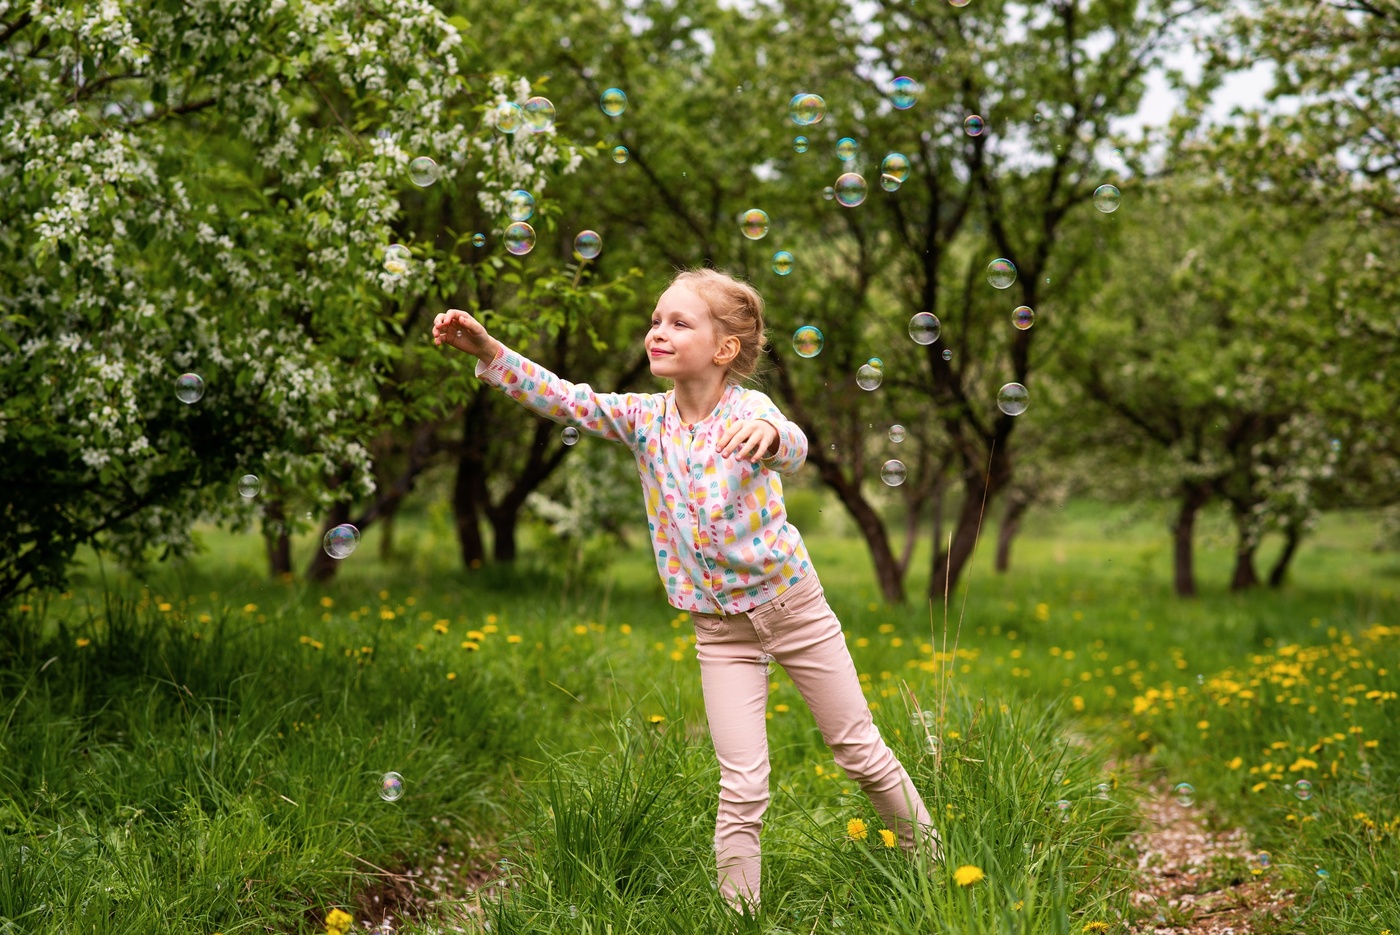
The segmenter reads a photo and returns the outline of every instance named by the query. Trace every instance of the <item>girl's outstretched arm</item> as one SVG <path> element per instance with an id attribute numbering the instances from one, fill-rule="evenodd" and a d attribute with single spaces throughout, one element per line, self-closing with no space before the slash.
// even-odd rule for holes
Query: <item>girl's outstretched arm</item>
<path id="1" fill-rule="evenodd" d="M 488 334 L 484 326 L 465 311 L 452 309 L 437 316 L 432 330 L 436 345 L 447 344 L 479 358 L 474 374 L 482 381 L 494 386 L 530 410 L 559 423 L 573 425 L 592 435 L 632 445 L 645 398 L 642 394 L 614 394 L 596 393 L 587 384 L 574 384 L 559 377 L 540 365 L 507 348 Z"/>
<path id="2" fill-rule="evenodd" d="M 764 464 L 784 475 L 794 475 L 805 462 L 808 451 L 808 442 L 804 432 L 796 423 L 788 420 L 767 395 L 755 390 L 748 390 L 741 418 L 761 420 L 770 423 L 778 432 L 778 447 L 776 453 L 762 459 Z"/>

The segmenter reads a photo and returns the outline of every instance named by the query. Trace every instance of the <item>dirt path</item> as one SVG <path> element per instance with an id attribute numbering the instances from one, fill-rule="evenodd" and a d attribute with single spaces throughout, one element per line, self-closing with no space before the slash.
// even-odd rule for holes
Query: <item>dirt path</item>
<path id="1" fill-rule="evenodd" d="M 1143 803 L 1146 830 L 1134 838 L 1140 875 L 1139 889 L 1132 895 L 1134 906 L 1148 917 L 1130 929 L 1132 935 L 1242 935 L 1259 931 L 1273 932 L 1293 902 L 1293 893 L 1273 887 L 1271 871 L 1240 829 L 1227 832 L 1207 832 L 1199 812 L 1193 807 L 1180 805 L 1165 789 Z"/>

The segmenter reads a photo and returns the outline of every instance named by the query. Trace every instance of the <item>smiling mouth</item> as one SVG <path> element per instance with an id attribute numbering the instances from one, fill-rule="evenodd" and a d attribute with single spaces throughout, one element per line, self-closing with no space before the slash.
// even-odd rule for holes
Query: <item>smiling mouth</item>
<path id="1" fill-rule="evenodd" d="M 654 350 L 650 353 L 652 357 L 670 356 L 671 352 L 667 352 L 663 351 Z"/>

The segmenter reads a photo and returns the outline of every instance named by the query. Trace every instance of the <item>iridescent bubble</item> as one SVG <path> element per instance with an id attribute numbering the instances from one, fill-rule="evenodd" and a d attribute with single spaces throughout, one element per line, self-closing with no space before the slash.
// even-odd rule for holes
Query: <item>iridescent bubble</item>
<path id="1" fill-rule="evenodd" d="M 787 276 L 792 272 L 794 261 L 793 255 L 787 251 L 778 251 L 773 255 L 772 262 L 772 268 L 775 274 L 782 276 Z"/>
<path id="2" fill-rule="evenodd" d="M 439 178 L 439 168 L 432 158 L 425 156 L 420 156 L 413 159 L 409 164 L 409 173 L 411 181 L 417 186 L 426 187 L 433 184 Z"/>
<path id="3" fill-rule="evenodd" d="M 965 7 L 969 4 L 970 0 L 948 0 L 950 5 L 956 8 L 961 8 Z"/>
<path id="4" fill-rule="evenodd" d="M 384 800 L 390 802 L 396 801 L 403 795 L 403 777 L 396 772 L 387 772 L 381 778 L 379 795 Z"/>
<path id="5" fill-rule="evenodd" d="M 1172 791 L 1179 805 L 1186 807 L 1191 807 L 1194 803 L 1195 789 L 1193 785 L 1189 783 L 1184 782 L 1176 785 Z"/>
<path id="6" fill-rule="evenodd" d="M 535 200 L 532 194 L 525 190 L 517 189 L 509 192 L 505 197 L 507 215 L 514 221 L 527 221 L 533 216 L 535 208 Z"/>
<path id="7" fill-rule="evenodd" d="M 1111 787 L 1109 783 L 1099 783 L 1096 787 L 1096 797 L 1102 800 L 1109 800 L 1110 798 Z"/>
<path id="8" fill-rule="evenodd" d="M 1072 803 L 1066 799 L 1061 799 L 1056 802 L 1056 807 L 1060 814 L 1062 822 L 1068 822 Z"/>
<path id="9" fill-rule="evenodd" d="M 899 190 L 901 183 L 896 177 L 888 174 L 882 174 L 880 182 L 882 189 L 888 192 L 893 192 Z"/>
<path id="10" fill-rule="evenodd" d="M 601 236 L 597 232 L 590 230 L 584 230 L 577 235 L 574 242 L 574 251 L 585 260 L 591 260 L 597 258 L 601 252 L 602 246 Z"/>
<path id="11" fill-rule="evenodd" d="M 755 241 L 761 239 L 769 232 L 770 219 L 766 212 L 757 208 L 751 208 L 742 213 L 740 221 L 742 233 L 748 239 Z"/>
<path id="12" fill-rule="evenodd" d="M 799 93 L 792 98 L 789 105 L 789 113 L 793 123 L 799 126 L 809 126 L 819 122 L 824 118 L 826 106 L 824 99 L 819 95 L 811 93 Z"/>
<path id="13" fill-rule="evenodd" d="M 809 141 L 807 137 L 801 135 L 794 137 L 793 146 L 796 153 L 805 153 L 809 147 Z"/>
<path id="14" fill-rule="evenodd" d="M 880 386 L 883 379 L 883 371 L 867 363 L 862 365 L 858 370 L 856 378 L 857 385 L 863 390 L 872 391 Z"/>
<path id="15" fill-rule="evenodd" d="M 541 132 L 547 130 L 554 125 L 556 113 L 555 108 L 551 101 L 541 96 L 535 96 L 528 99 L 523 107 L 525 121 L 534 132 Z"/>
<path id="16" fill-rule="evenodd" d="M 909 159 L 903 154 L 896 152 L 891 152 L 882 160 L 881 169 L 882 174 L 892 176 L 900 183 L 906 181 L 910 173 L 911 167 Z"/>
<path id="17" fill-rule="evenodd" d="M 907 476 L 906 466 L 900 461 L 896 459 L 892 459 L 885 462 L 881 467 L 881 479 L 888 486 L 894 487 L 903 484 Z"/>
<path id="18" fill-rule="evenodd" d="M 1122 164 L 1124 161 L 1124 153 L 1122 149 L 1116 148 L 1112 150 L 1111 156 L 1112 161 L 1118 164 Z"/>
<path id="19" fill-rule="evenodd" d="M 1013 310 L 1012 317 L 1012 322 L 1015 328 L 1019 330 L 1027 330 L 1034 324 L 1035 316 L 1034 310 L 1027 306 L 1019 306 Z"/>
<path id="20" fill-rule="evenodd" d="M 1260 869 L 1267 869 L 1271 867 L 1272 863 L 1272 858 L 1270 852 L 1266 851 L 1262 851 L 1253 856 L 1253 861 Z"/>
<path id="21" fill-rule="evenodd" d="M 486 236 L 482 233 L 478 232 L 473 234 L 470 242 L 476 247 L 483 247 L 486 242 Z"/>
<path id="22" fill-rule="evenodd" d="M 1002 290 L 1009 288 L 1015 282 L 1017 275 L 1017 269 L 1010 260 L 1003 258 L 996 258 L 987 266 L 986 275 L 988 283 L 997 289 Z"/>
<path id="23" fill-rule="evenodd" d="M 939 752 L 939 745 L 938 738 L 932 734 L 926 734 L 925 739 L 925 751 L 930 754 L 935 755 Z"/>
<path id="24" fill-rule="evenodd" d="M 1329 444 L 1330 448 L 1333 452 L 1340 452 L 1342 447 L 1340 439 L 1332 438 Z"/>
<path id="25" fill-rule="evenodd" d="M 611 117 L 619 117 L 627 108 L 627 96 L 621 89 L 613 87 L 606 90 L 600 95 L 600 107 L 605 114 Z"/>
<path id="26" fill-rule="evenodd" d="M 238 479 L 237 487 L 239 494 L 243 497 L 249 499 L 256 497 L 260 490 L 260 481 L 257 476 L 250 474 L 246 474 Z"/>
<path id="27" fill-rule="evenodd" d="M 198 401 L 204 395 L 204 381 L 199 375 L 192 373 L 186 373 L 179 376 L 175 382 L 175 391 L 178 399 L 187 404 L 192 404 Z"/>
<path id="28" fill-rule="evenodd" d="M 967 135 L 975 137 L 979 136 L 985 131 L 985 121 L 978 115 L 971 115 L 964 120 L 964 128 Z"/>
<path id="29" fill-rule="evenodd" d="M 394 243 L 386 247 L 383 265 L 384 269 L 393 279 L 397 279 L 407 274 L 411 258 L 411 254 L 408 248 L 402 244 Z"/>
<path id="30" fill-rule="evenodd" d="M 844 162 L 852 160 L 858 154 L 858 143 L 852 138 L 846 137 L 839 140 L 836 147 L 836 152 L 839 159 Z"/>
<path id="31" fill-rule="evenodd" d="M 937 317 L 929 312 L 920 312 L 912 316 L 908 324 L 908 332 L 912 340 L 921 345 L 928 345 L 934 343 L 941 334 L 941 323 Z"/>
<path id="32" fill-rule="evenodd" d="M 1307 780 L 1299 780 L 1294 787 L 1294 794 L 1300 800 L 1308 800 L 1312 797 L 1313 791 L 1313 786 L 1311 782 Z"/>
<path id="33" fill-rule="evenodd" d="M 889 432 L 890 441 L 894 443 L 901 443 L 906 436 L 906 429 L 900 424 L 891 425 Z"/>
<path id="34" fill-rule="evenodd" d="M 494 111 L 494 120 L 497 131 L 507 134 L 514 134 L 519 128 L 523 121 L 523 113 L 521 107 L 516 103 L 507 101 L 497 105 Z"/>
<path id="35" fill-rule="evenodd" d="M 334 559 L 344 559 L 354 552 L 360 543 L 360 532 L 354 525 L 346 523 L 337 526 L 326 532 L 323 538 L 323 548 L 327 555 Z"/>
<path id="36" fill-rule="evenodd" d="M 1330 873 L 1325 869 L 1319 867 L 1316 870 L 1316 876 L 1324 883 L 1330 880 Z"/>
<path id="37" fill-rule="evenodd" d="M 573 426 L 566 426 L 561 433 L 561 438 L 564 445 L 569 446 L 575 445 L 579 440 L 580 434 L 577 428 Z"/>
<path id="38" fill-rule="evenodd" d="M 1013 382 L 1004 385 L 1000 390 L 997 397 L 998 408 L 1004 413 L 1011 416 L 1018 416 L 1024 413 L 1028 407 L 1028 390 L 1021 384 Z"/>
<path id="39" fill-rule="evenodd" d="M 508 225 L 503 234 L 503 238 L 507 251 L 514 255 L 519 256 L 527 254 L 532 250 L 535 244 L 535 232 L 532 226 L 521 220 Z"/>
<path id="40" fill-rule="evenodd" d="M 951 349 L 946 348 L 941 352 L 941 356 L 944 361 L 951 361 L 954 355 Z"/>
<path id="41" fill-rule="evenodd" d="M 1093 196 L 1093 202 L 1096 209 L 1105 214 L 1115 212 L 1120 205 L 1121 194 L 1118 188 L 1110 184 L 1103 184 L 1096 189 Z"/>
<path id="42" fill-rule="evenodd" d="M 821 352 L 824 344 L 824 338 L 822 332 L 814 325 L 805 325 L 800 327 L 794 332 L 793 341 L 794 351 L 803 358 L 813 358 Z"/>
<path id="43" fill-rule="evenodd" d="M 868 365 L 882 371 L 884 365 L 882 359 L 878 357 L 872 357 L 867 362 Z"/>
<path id="44" fill-rule="evenodd" d="M 1043 118 L 1041 113 L 1037 112 L 1034 115 L 1034 122 L 1038 123 L 1042 122 Z"/>
<path id="45" fill-rule="evenodd" d="M 612 158 L 615 163 L 620 164 L 626 163 L 630 157 L 630 153 L 627 147 L 623 145 L 618 145 L 612 149 Z"/>
<path id="46" fill-rule="evenodd" d="M 890 99 L 895 109 L 906 110 L 912 107 L 917 101 L 921 89 L 915 80 L 906 76 L 899 76 L 894 79 L 891 85 Z"/>
<path id="47" fill-rule="evenodd" d="M 849 172 L 838 177 L 833 188 L 836 200 L 845 207 L 854 207 L 863 203 L 866 198 L 868 189 L 865 179 L 857 173 Z"/>
<path id="48" fill-rule="evenodd" d="M 823 195 L 824 199 L 830 201 L 835 198 L 835 190 L 832 186 L 828 186 L 823 189 Z"/>

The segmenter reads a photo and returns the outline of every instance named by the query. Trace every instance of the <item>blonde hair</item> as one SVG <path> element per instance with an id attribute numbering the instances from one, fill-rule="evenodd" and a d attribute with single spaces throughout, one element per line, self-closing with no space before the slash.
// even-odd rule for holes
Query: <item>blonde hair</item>
<path id="1" fill-rule="evenodd" d="M 765 305 L 763 298 L 753 286 L 722 271 L 708 267 L 679 271 L 668 286 L 683 285 L 691 289 L 707 303 L 713 321 L 721 339 L 732 336 L 739 339 L 740 349 L 725 374 L 726 383 L 740 384 L 757 375 L 763 350 L 768 343 L 763 320 Z"/>

